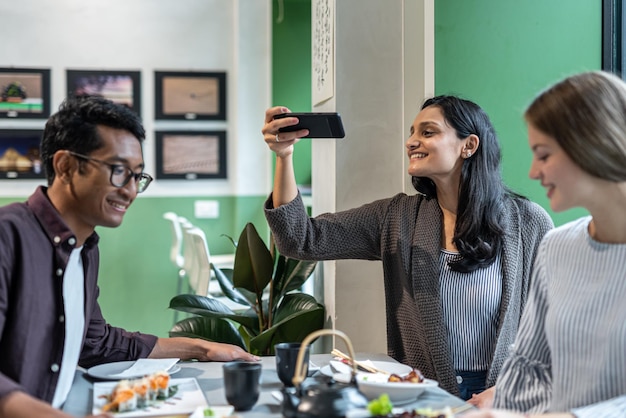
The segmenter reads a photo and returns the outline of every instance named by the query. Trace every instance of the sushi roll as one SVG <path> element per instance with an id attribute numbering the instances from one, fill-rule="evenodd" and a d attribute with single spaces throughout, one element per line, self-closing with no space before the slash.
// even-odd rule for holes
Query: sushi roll
<path id="1" fill-rule="evenodd" d="M 133 389 L 136 395 L 137 401 L 137 408 L 144 408 L 150 406 L 152 403 L 151 394 L 150 383 L 148 378 L 144 377 L 145 378 L 135 380 L 133 383 Z"/>
<path id="2" fill-rule="evenodd" d="M 164 371 L 160 371 L 162 372 L 157 372 L 153 374 L 151 379 L 153 383 L 151 386 L 156 389 L 156 398 L 162 400 L 169 398 L 169 383 L 170 377 L 168 373 Z"/>
<path id="3" fill-rule="evenodd" d="M 128 380 L 122 380 L 116 385 L 111 394 L 111 401 L 102 407 L 103 412 L 125 412 L 137 409 L 137 398 L 133 389 Z"/>

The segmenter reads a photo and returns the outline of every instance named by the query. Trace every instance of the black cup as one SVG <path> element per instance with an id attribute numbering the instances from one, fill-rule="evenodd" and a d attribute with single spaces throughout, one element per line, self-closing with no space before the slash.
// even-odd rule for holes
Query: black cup
<path id="1" fill-rule="evenodd" d="M 246 411 L 251 409 L 255 404 L 259 397 L 259 389 L 262 367 L 262 363 L 248 362 L 230 362 L 223 365 L 223 372 L 225 395 L 228 403 L 233 406 L 236 411 Z"/>
<path id="2" fill-rule="evenodd" d="M 276 366 L 278 377 L 285 386 L 290 387 L 294 386 L 292 381 L 296 370 L 296 364 L 298 355 L 301 345 L 301 343 L 292 342 L 294 343 L 282 343 L 276 344 L 274 348 L 276 359 Z M 309 346 L 307 346 L 303 357 L 303 365 L 305 366 L 304 377 L 307 375 L 309 362 Z"/>

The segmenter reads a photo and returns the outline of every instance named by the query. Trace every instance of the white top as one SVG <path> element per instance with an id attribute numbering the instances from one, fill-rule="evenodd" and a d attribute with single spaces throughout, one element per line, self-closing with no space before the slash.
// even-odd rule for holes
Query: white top
<path id="1" fill-rule="evenodd" d="M 596 417 L 623 416 L 626 403 L 626 244 L 609 244 L 596 242 L 589 236 L 588 227 L 591 217 L 585 217 L 550 231 L 543 239 L 536 259 L 529 299 L 524 312 L 515 346 L 497 382 L 495 406 L 527 412 L 560 411 L 573 411 L 580 417 Z M 613 398 L 617 398 L 605 404 L 577 410 L 573 408 L 599 403 Z M 621 411 L 619 415 L 612 415 L 611 404 L 614 411 Z"/>
<path id="2" fill-rule="evenodd" d="M 82 246 L 73 250 L 70 256 L 63 279 L 64 322 L 65 324 L 65 338 L 63 354 L 59 375 L 59 379 L 52 402 L 52 406 L 59 408 L 65 401 L 72 385 L 82 346 L 82 339 L 84 331 L 85 322 L 84 313 L 84 273 L 82 260 L 81 256 Z"/>
<path id="3" fill-rule="evenodd" d="M 489 266 L 470 273 L 463 273 L 451 270 L 448 263 L 460 259 L 460 254 L 442 249 L 440 257 L 440 291 L 442 299 L 442 309 L 455 370 L 460 371 L 488 371 L 491 364 L 493 355 L 495 350 L 500 304 L 502 293 L 502 270 L 500 254 L 496 257 L 495 261 Z"/>

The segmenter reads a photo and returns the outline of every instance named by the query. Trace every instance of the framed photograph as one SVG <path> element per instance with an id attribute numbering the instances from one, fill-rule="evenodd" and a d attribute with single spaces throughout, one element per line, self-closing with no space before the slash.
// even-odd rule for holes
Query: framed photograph
<path id="1" fill-rule="evenodd" d="M 45 178 L 44 169 L 40 154 L 40 144 L 43 130 L 16 130 L 2 129 L 0 132 L 0 179 L 28 179 Z"/>
<path id="2" fill-rule="evenodd" d="M 126 105 L 141 116 L 140 81 L 140 71 L 127 71 L 105 70 L 101 71 L 83 70 L 67 70 L 67 87 L 69 96 L 88 95 L 100 95 L 114 102 Z"/>
<path id="3" fill-rule="evenodd" d="M 185 179 L 189 180 L 200 179 L 223 179 L 227 177 L 226 156 L 226 131 L 163 131 L 155 133 L 156 145 L 156 179 Z"/>
<path id="4" fill-rule="evenodd" d="M 189 72 L 155 71 L 155 118 L 169 120 L 226 120 L 226 72 Z"/>
<path id="5" fill-rule="evenodd" d="M 0 68 L 0 118 L 14 118 L 18 119 L 27 118 L 39 118 L 46 119 L 50 114 L 50 69 L 8 68 Z"/>

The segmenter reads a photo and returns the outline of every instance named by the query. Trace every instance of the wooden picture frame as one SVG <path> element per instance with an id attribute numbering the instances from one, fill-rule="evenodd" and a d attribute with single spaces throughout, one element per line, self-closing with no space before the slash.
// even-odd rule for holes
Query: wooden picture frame
<path id="1" fill-rule="evenodd" d="M 0 118 L 21 119 L 32 119 L 34 118 L 45 119 L 50 115 L 50 70 L 39 68 L 0 68 Z"/>
<path id="2" fill-rule="evenodd" d="M 45 178 L 45 173 L 43 164 L 40 153 L 40 144 L 43 133 L 43 130 L 0 129 L 0 179 L 36 179 Z"/>
<path id="3" fill-rule="evenodd" d="M 226 120 L 226 72 L 191 72 L 169 71 L 155 71 L 155 120 Z"/>
<path id="4" fill-rule="evenodd" d="M 188 180 L 203 179 L 227 179 L 226 131 L 160 131 L 155 133 L 156 163 L 156 179 L 184 179 Z"/>
<path id="5" fill-rule="evenodd" d="M 108 70 L 73 70 L 69 69 L 66 71 L 68 96 L 74 96 L 86 94 L 91 95 L 100 95 L 117 103 L 124 104 L 141 116 L 141 76 L 140 71 Z"/>

